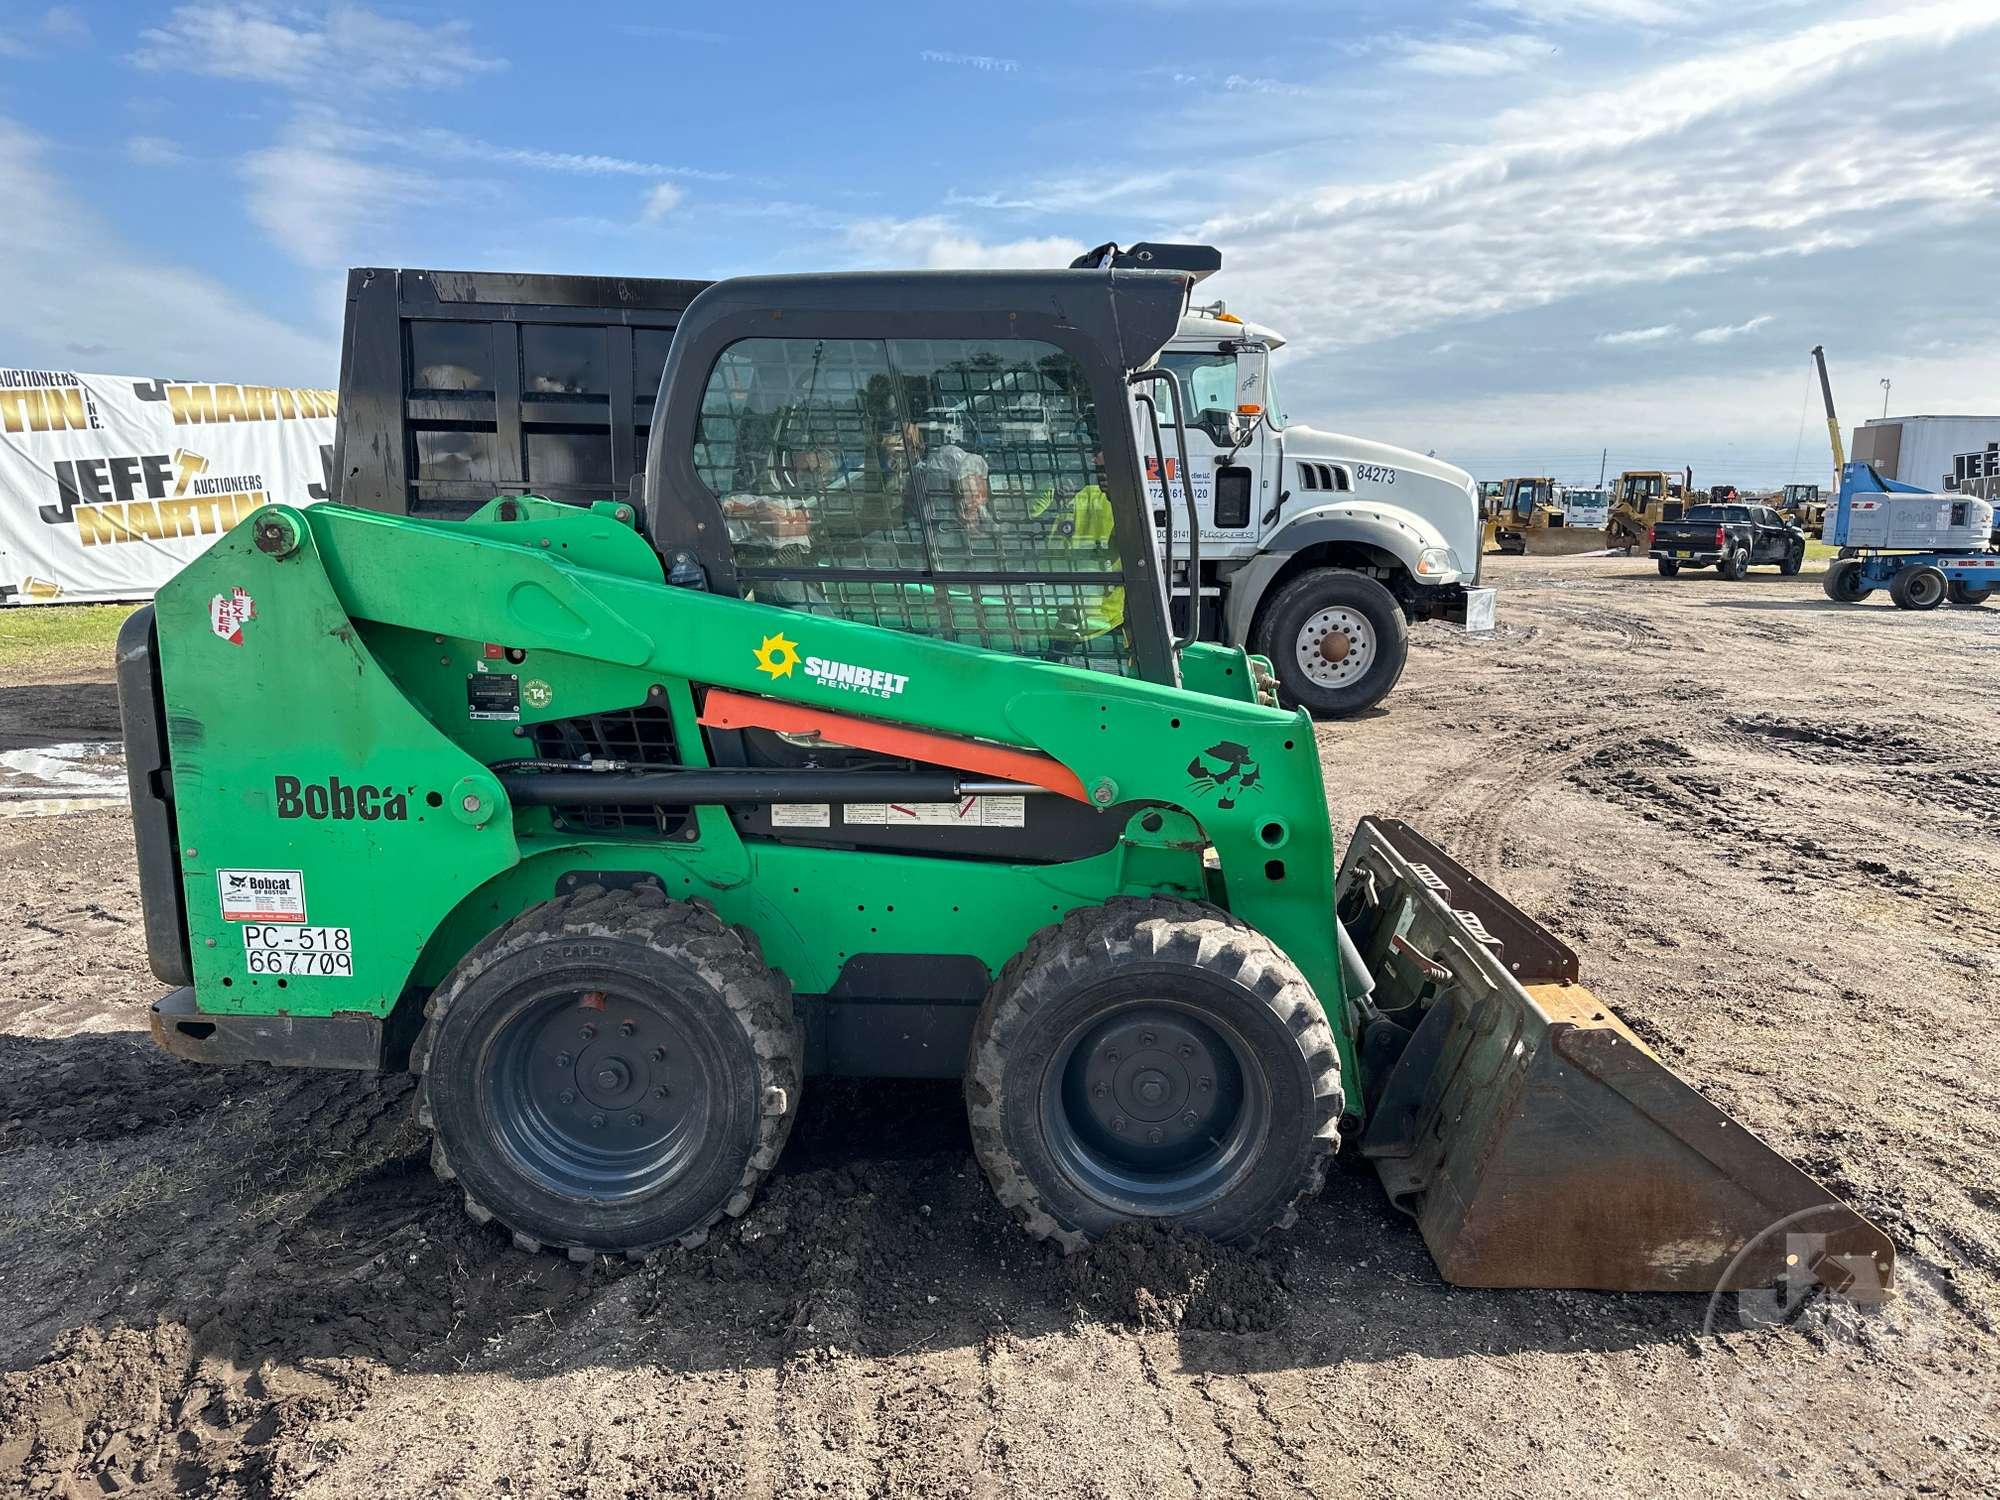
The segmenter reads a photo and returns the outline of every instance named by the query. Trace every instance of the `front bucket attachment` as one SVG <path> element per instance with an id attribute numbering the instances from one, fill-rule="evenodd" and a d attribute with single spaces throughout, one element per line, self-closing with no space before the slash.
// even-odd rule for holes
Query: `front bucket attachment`
<path id="1" fill-rule="evenodd" d="M 1894 1250 L 1884 1234 L 1688 1085 L 1579 982 L 1575 954 L 1407 826 L 1395 820 L 1369 818 L 1359 823 L 1342 865 L 1336 897 L 1350 968 L 1365 968 L 1373 990 L 1359 1006 L 1372 1109 L 1362 1144 L 1396 1205 L 1413 1216 L 1445 1279 L 1460 1285 L 1650 1291 L 1761 1289 L 1782 1280 L 1814 1280 L 1857 1300 L 1881 1296 L 1892 1280 Z"/>

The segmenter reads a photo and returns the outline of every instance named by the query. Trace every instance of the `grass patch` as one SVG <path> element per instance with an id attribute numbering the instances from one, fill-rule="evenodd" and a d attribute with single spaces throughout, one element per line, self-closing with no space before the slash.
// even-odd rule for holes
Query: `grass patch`
<path id="1" fill-rule="evenodd" d="M 108 674 L 112 666 L 116 635 L 124 620 L 139 606 L 132 604 L 21 606 L 0 608 L 0 670 L 50 670 L 74 664 L 95 673 Z"/>
<path id="2" fill-rule="evenodd" d="M 1806 557 L 1808 561 L 1827 561 L 1837 557 L 1840 549 L 1835 545 L 1816 540 L 1808 540 L 1806 546 Z"/>

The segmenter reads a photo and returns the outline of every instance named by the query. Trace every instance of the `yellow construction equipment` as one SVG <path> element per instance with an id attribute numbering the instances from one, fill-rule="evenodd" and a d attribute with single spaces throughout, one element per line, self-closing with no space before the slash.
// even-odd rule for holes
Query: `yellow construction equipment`
<path id="1" fill-rule="evenodd" d="M 1804 531 L 1809 539 L 1818 539 L 1823 531 L 1827 504 L 1819 484 L 1788 483 L 1784 485 L 1781 498 L 1774 498 L 1773 507 Z"/>
<path id="2" fill-rule="evenodd" d="M 1528 534 L 1548 530 L 1554 503 L 1555 481 L 1549 477 L 1514 477 L 1501 481 L 1502 489 L 1490 525 L 1491 534 L 1499 552 L 1517 555 L 1526 553 Z"/>
<path id="3" fill-rule="evenodd" d="M 1689 501 L 1690 472 L 1648 471 L 1621 471 L 1614 491 L 1606 530 L 1607 546 L 1628 550 L 1647 546 L 1651 527 L 1664 520 L 1680 520 Z"/>

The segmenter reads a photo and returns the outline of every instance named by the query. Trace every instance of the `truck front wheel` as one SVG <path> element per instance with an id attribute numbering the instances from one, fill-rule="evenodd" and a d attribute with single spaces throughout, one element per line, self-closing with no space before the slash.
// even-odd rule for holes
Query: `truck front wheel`
<path id="1" fill-rule="evenodd" d="M 1342 569 L 1320 567 L 1295 577 L 1266 602 L 1252 631 L 1252 650 L 1271 659 L 1285 701 L 1320 718 L 1352 717 L 1380 703 L 1400 677 L 1408 652 L 1408 624 L 1394 596 L 1374 578 Z"/>

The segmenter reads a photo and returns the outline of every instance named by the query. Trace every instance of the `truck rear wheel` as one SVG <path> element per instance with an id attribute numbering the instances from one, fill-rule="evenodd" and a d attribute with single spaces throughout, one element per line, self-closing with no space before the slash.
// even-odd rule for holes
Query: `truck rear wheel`
<path id="1" fill-rule="evenodd" d="M 1948 597 L 1951 604 L 1962 607 L 1975 607 L 1983 605 L 1992 597 L 1995 589 L 1991 586 L 1978 587 L 1953 579 L 1948 585 Z"/>
<path id="2" fill-rule="evenodd" d="M 1360 714 L 1383 700 L 1401 675 L 1408 653 L 1408 624 L 1394 596 L 1375 579 L 1343 569 L 1318 568 L 1295 577 L 1266 602 L 1251 633 L 1253 651 L 1271 660 L 1286 702 L 1319 717 L 1338 718 Z"/>
<path id="3" fill-rule="evenodd" d="M 966 1068 L 965 1093 L 975 1152 L 1000 1200 L 1032 1234 L 1076 1251 L 1122 1222 L 1169 1221 L 1225 1243 L 1247 1244 L 1294 1221 L 1298 1202 L 1318 1192 L 1337 1144 L 1343 1096 L 1334 1039 L 1325 1014 L 1300 972 L 1270 940 L 1219 909 L 1190 901 L 1122 899 L 1080 910 L 1037 934 L 997 978 L 978 1015 Z"/>
<path id="4" fill-rule="evenodd" d="M 522 1249 L 560 1248 L 581 1261 L 603 1252 L 638 1253 L 671 1242 L 696 1243 L 721 1216 L 742 1214 L 778 1157 L 796 1114 L 804 1045 L 786 981 L 763 964 L 753 938 L 701 905 L 669 900 L 656 886 L 614 891 L 592 886 L 529 910 L 479 943 L 432 998 L 416 1052 L 420 1121 L 434 1131 L 433 1167 L 460 1185 L 475 1219 L 499 1219 Z"/>
<path id="5" fill-rule="evenodd" d="M 1922 611 L 1937 608 L 1946 599 L 1947 583 L 1945 573 L 1933 566 L 1920 564 L 1899 569 L 1890 580 L 1891 599 L 1898 608 Z"/>
<path id="6" fill-rule="evenodd" d="M 1659 558 L 1657 562 L 1658 571 L 1661 577 L 1674 577 L 1678 575 L 1681 569 L 1680 561 L 1669 558 Z"/>
<path id="7" fill-rule="evenodd" d="M 1739 547 L 1726 554 L 1716 564 L 1718 572 L 1726 579 L 1732 581 L 1741 581 L 1746 577 L 1750 562 L 1750 553 L 1747 549 Z"/>

